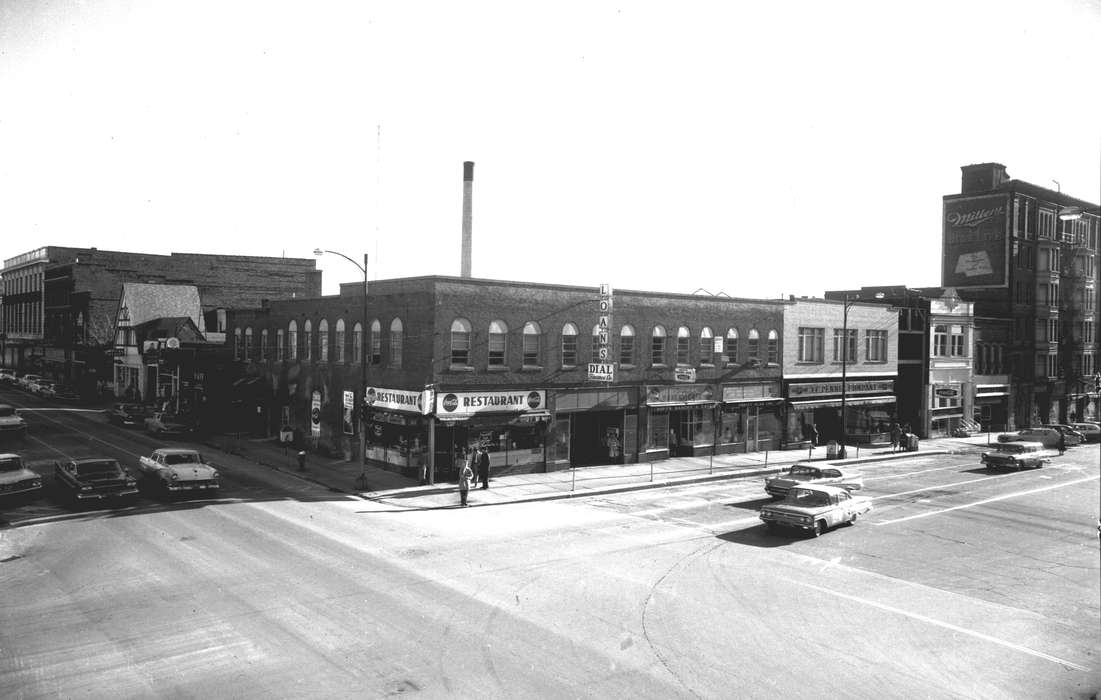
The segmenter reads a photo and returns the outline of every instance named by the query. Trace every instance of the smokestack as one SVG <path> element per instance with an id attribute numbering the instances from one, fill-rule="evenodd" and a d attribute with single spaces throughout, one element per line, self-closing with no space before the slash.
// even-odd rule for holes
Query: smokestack
<path id="1" fill-rule="evenodd" d="M 463 164 L 463 198 L 462 221 L 461 277 L 467 278 L 471 277 L 472 239 L 472 187 L 474 163 L 466 160 Z"/>

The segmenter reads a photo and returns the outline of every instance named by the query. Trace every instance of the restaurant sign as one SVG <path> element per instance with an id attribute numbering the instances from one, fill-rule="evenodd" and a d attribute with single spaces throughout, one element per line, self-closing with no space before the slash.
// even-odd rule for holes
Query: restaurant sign
<path id="1" fill-rule="evenodd" d="M 368 387 L 366 391 L 365 403 L 374 409 L 414 412 L 418 413 L 422 411 L 423 392 L 408 391 L 373 387 Z"/>
<path id="2" fill-rule="evenodd" d="M 529 411 L 546 409 L 546 398 L 544 390 L 532 390 L 529 391 L 438 392 L 436 400 L 436 415 L 441 416 L 497 412 L 520 413 Z"/>
<path id="3" fill-rule="evenodd" d="M 842 382 L 821 382 L 817 383 L 793 383 L 788 386 L 788 397 L 793 399 L 798 398 L 806 398 L 824 395 L 842 394 Z M 844 383 L 846 394 L 892 394 L 894 382 L 890 379 L 880 381 L 848 381 Z"/>

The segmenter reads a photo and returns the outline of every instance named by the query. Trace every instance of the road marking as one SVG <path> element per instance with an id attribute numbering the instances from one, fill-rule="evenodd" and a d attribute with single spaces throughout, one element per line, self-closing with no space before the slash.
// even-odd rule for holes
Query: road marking
<path id="1" fill-rule="evenodd" d="M 944 489 L 945 488 L 991 480 L 1005 477 L 1016 476 L 1015 472 L 997 475 L 990 475 L 975 479 L 958 482 L 953 482 L 928 486 L 897 493 L 881 495 L 872 497 L 873 500 L 889 498 L 932 490 Z"/>
<path id="2" fill-rule="evenodd" d="M 954 469 L 958 469 L 961 465 L 952 465 L 950 466 L 934 468 L 899 474 L 887 474 L 875 476 L 865 477 L 864 480 L 869 481 L 885 479 L 901 478 L 916 475 L 939 471 Z"/>
<path id="3" fill-rule="evenodd" d="M 947 622 L 860 597 L 836 591 L 826 588 L 790 579 L 784 579 L 791 583 L 832 595 L 865 605 L 901 615 L 986 641 L 1081 671 L 1086 672 L 1088 668 L 1046 653 L 1042 652 L 974 630 L 967 629 Z"/>
<path id="4" fill-rule="evenodd" d="M 989 503 L 1056 489 L 1089 481 L 1097 480 L 1100 476 L 1096 475 L 1081 479 L 1045 487 L 998 496 L 971 503 L 913 515 L 891 520 L 874 522 L 871 524 L 878 526 L 897 523 L 962 509 L 969 508 Z"/>

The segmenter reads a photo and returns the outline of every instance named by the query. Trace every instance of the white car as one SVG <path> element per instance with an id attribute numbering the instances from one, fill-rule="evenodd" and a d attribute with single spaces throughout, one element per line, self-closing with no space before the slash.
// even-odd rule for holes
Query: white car
<path id="1" fill-rule="evenodd" d="M 17 383 L 18 379 L 17 374 L 12 370 L 0 369 L 0 382 L 10 383 L 12 384 Z"/>
<path id="2" fill-rule="evenodd" d="M 1070 424 L 1072 428 L 1083 434 L 1086 442 L 1096 442 L 1101 441 L 1101 424 L 1090 422 L 1079 422 Z"/>
<path id="3" fill-rule="evenodd" d="M 29 391 L 31 385 L 42 379 L 41 375 L 33 374 L 25 374 L 17 380 L 18 386 L 23 389 Z"/>

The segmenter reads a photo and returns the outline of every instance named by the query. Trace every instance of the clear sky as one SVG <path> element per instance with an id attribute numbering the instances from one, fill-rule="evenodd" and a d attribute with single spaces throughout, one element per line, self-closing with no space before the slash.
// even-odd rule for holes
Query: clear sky
<path id="1" fill-rule="evenodd" d="M 547 282 L 768 298 L 879 284 L 939 285 L 941 195 L 958 192 L 961 164 L 997 161 L 1013 176 L 1097 203 L 1101 195 L 1101 0 L 686 2 L 304 2 L 205 0 L 0 0 L 0 260 L 48 244 L 160 253 L 183 252 L 309 257 L 316 246 L 370 259 L 370 279 L 460 273 L 463 160 L 473 160 L 473 277 Z M 320 260 L 326 294 L 361 276 L 349 262 L 330 255 Z"/>

